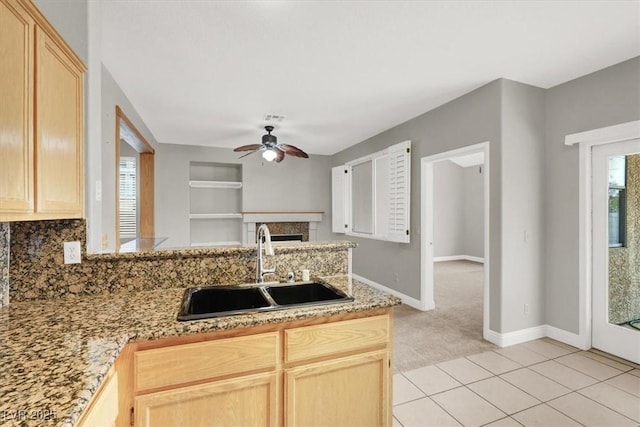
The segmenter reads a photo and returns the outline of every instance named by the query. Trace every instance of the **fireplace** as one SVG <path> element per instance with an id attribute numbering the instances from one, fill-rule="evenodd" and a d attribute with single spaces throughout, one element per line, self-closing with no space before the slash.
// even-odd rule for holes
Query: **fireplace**
<path id="1" fill-rule="evenodd" d="M 269 222 L 263 224 L 266 224 L 270 230 L 272 241 L 309 241 L 309 222 Z M 256 223 L 256 231 L 259 226 L 264 223 Z"/>
<path id="2" fill-rule="evenodd" d="M 246 239 L 245 243 L 250 244 L 256 242 L 256 231 L 261 224 L 266 224 L 269 228 L 271 235 L 273 241 L 300 241 L 304 242 L 317 240 L 317 224 L 322 221 L 323 212 L 243 212 L 243 221 L 246 225 Z"/>

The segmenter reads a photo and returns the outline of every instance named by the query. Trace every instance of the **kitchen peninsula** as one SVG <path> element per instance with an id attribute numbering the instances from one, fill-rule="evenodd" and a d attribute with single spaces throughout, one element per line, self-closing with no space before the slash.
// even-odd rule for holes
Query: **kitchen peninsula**
<path id="1" fill-rule="evenodd" d="M 154 402 L 170 400 L 186 402 L 195 393 L 208 393 L 216 404 L 224 400 L 228 390 L 243 390 L 245 382 L 265 384 L 266 389 L 258 388 L 256 393 L 268 400 L 263 413 L 252 414 L 265 425 L 302 425 L 306 416 L 316 415 L 318 401 L 301 394 L 315 390 L 320 400 L 336 394 L 348 405 L 352 398 L 336 392 L 330 383 L 348 375 L 350 368 L 359 378 L 363 372 L 378 386 L 370 401 L 379 410 L 371 416 L 383 425 L 390 423 L 391 375 L 390 367 L 392 326 L 391 309 L 400 300 L 351 279 L 348 273 L 348 251 L 355 246 L 349 242 L 318 242 L 277 246 L 274 257 L 280 274 L 307 268 L 333 286 L 353 292 L 354 302 L 288 309 L 184 322 L 175 319 L 185 287 L 247 282 L 246 272 L 252 272 L 255 247 L 219 248 L 90 255 L 78 266 L 58 266 L 65 271 L 59 277 L 77 281 L 81 273 L 89 274 L 86 281 L 74 287 L 55 282 L 53 287 L 59 294 L 53 297 L 32 298 L 46 294 L 40 289 L 12 292 L 10 306 L 0 309 L 0 369 L 5 376 L 0 388 L 2 425 L 38 425 L 77 426 L 108 374 L 117 371 L 118 425 L 155 425 Z M 251 347 L 238 350 L 234 343 L 236 339 L 259 343 L 262 358 L 268 360 L 251 365 Z M 196 356 L 199 366 L 178 365 L 184 350 L 188 354 L 199 346 L 213 346 Z M 225 420 L 246 415 L 239 399 L 229 413 L 217 413 Z M 162 369 L 162 360 L 169 360 L 174 351 L 179 357 L 169 369 Z M 139 278 L 135 283 L 123 276 L 132 269 Z M 34 419 L 17 419 L 19 409 Z M 154 360 L 149 371 L 143 365 L 143 360 Z M 167 372 L 186 375 L 182 378 L 167 377 Z M 160 383 L 143 379 L 165 377 Z M 117 286 L 118 280 L 123 280 L 129 285 Z M 152 357 L 159 350 L 162 358 Z M 225 355 L 235 354 L 230 362 Z M 318 374 L 336 372 L 335 376 Z"/>

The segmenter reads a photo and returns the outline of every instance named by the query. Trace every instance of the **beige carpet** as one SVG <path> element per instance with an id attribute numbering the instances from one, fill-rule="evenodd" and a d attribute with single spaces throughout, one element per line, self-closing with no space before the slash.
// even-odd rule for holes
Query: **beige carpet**
<path id="1" fill-rule="evenodd" d="M 436 309 L 423 312 L 404 305 L 395 308 L 394 319 L 394 372 L 402 372 L 493 349 L 498 347 L 482 339 L 483 317 L 483 264 L 464 261 L 436 262 L 434 266 L 435 274 L 434 294 Z"/>

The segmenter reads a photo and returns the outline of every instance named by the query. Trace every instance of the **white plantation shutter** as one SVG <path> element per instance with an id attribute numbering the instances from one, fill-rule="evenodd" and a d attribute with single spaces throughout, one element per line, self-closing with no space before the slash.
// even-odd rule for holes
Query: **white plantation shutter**
<path id="1" fill-rule="evenodd" d="M 346 234 L 367 238 L 404 243 L 410 243 L 410 199 L 411 161 L 410 157 L 411 141 L 405 141 L 383 150 L 349 162 L 332 170 L 333 226 L 333 232 L 345 232 L 337 230 L 346 230 Z M 372 181 L 370 186 L 360 185 L 357 191 L 372 192 L 373 202 L 369 208 L 373 222 L 373 229 L 371 233 L 358 231 L 353 224 L 358 217 L 353 213 L 363 211 L 369 204 L 357 201 L 363 198 L 352 197 L 354 182 L 362 182 L 354 179 L 354 168 L 369 162 L 373 164 L 371 176 Z M 342 217 L 346 221 L 338 221 Z M 340 228 L 348 224 L 346 229 Z M 345 169 L 348 173 L 344 174 Z"/>
<path id="2" fill-rule="evenodd" d="M 389 166 L 388 181 L 388 221 L 387 240 L 404 243 L 409 243 L 410 239 L 409 231 L 410 217 L 410 141 L 406 141 L 388 148 L 388 154 L 387 152 Z"/>
<path id="3" fill-rule="evenodd" d="M 137 234 L 137 189 L 136 166 L 136 157 L 121 157 L 120 161 L 119 198 L 120 236 L 126 238 L 135 238 Z"/>
<path id="4" fill-rule="evenodd" d="M 344 233 L 347 231 L 346 222 L 347 217 L 346 212 L 347 193 L 346 189 L 347 183 L 346 178 L 347 174 L 345 172 L 347 168 L 343 165 L 332 168 L 332 231 L 335 233 Z"/>

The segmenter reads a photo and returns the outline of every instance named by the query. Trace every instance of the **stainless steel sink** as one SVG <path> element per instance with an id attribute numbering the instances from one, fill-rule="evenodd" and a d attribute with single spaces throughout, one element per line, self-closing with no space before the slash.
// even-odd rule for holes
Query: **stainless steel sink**
<path id="1" fill-rule="evenodd" d="M 231 286 L 216 286 L 193 288 L 187 289 L 184 294 L 177 319 L 183 321 L 275 310 L 281 310 L 289 308 L 339 303 L 353 301 L 352 297 L 328 284 L 321 282 L 300 282 L 291 284 L 275 284 Z"/>

